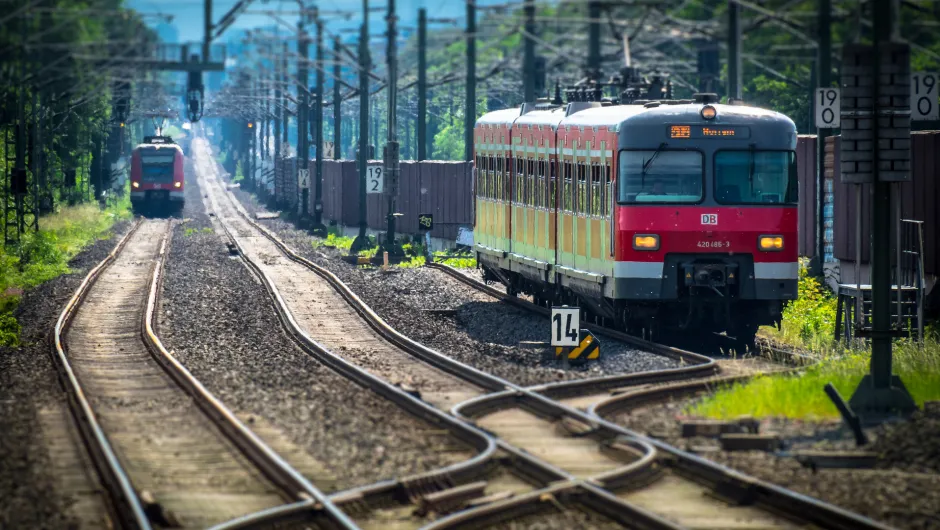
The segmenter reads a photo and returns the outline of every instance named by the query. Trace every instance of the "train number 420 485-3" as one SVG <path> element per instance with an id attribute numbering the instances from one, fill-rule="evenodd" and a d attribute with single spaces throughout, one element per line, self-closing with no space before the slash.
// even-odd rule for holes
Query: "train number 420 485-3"
<path id="1" fill-rule="evenodd" d="M 698 241 L 697 246 L 699 248 L 719 249 L 724 248 L 730 248 L 731 244 L 729 241 Z"/>

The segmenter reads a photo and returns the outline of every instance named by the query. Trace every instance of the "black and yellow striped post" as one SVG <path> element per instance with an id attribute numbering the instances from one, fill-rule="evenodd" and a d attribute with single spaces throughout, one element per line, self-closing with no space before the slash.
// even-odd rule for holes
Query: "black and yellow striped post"
<path id="1" fill-rule="evenodd" d="M 600 358 L 600 342 L 588 329 L 579 329 L 579 342 L 578 346 L 572 347 L 555 347 L 555 354 L 556 360 L 566 364 L 582 364 L 590 360 L 596 360 Z"/>

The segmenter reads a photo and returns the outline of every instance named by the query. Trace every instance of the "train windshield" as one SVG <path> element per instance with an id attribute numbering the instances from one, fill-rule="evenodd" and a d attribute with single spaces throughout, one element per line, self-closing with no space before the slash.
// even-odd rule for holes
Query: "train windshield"
<path id="1" fill-rule="evenodd" d="M 719 151 L 714 156 L 715 172 L 715 190 L 717 202 L 721 204 L 796 204 L 798 200 L 798 178 L 795 155 L 792 151 L 777 151 L 744 150 L 740 151 Z"/>
<path id="2" fill-rule="evenodd" d="M 141 160 L 144 165 L 161 165 L 172 164 L 174 161 L 174 154 L 172 153 L 162 154 L 164 153 L 156 154 L 147 154 L 145 153 L 141 155 Z"/>
<path id="3" fill-rule="evenodd" d="M 698 203 L 703 199 L 704 165 L 704 155 L 697 151 L 669 151 L 660 146 L 657 150 L 625 151 L 620 152 L 619 195 L 619 203 Z"/>

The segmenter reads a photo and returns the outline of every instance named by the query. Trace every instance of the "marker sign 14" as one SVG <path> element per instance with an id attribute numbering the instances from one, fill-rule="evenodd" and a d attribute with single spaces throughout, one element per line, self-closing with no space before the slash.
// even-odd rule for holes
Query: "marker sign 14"
<path id="1" fill-rule="evenodd" d="M 580 315 L 580 307 L 575 307 L 561 306 L 559 307 L 552 307 L 551 314 L 551 346 L 572 347 L 579 345 Z"/>

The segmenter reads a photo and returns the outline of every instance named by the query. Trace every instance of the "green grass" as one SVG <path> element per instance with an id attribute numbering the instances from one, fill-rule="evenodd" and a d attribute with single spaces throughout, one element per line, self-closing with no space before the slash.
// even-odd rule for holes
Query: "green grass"
<path id="1" fill-rule="evenodd" d="M 198 233 L 213 233 L 213 229 L 210 227 L 203 227 L 202 229 L 196 228 L 186 228 L 184 231 L 184 236 L 191 236 Z"/>
<path id="2" fill-rule="evenodd" d="M 13 314 L 23 290 L 31 288 L 58 276 L 69 272 L 68 261 L 86 247 L 97 240 L 111 237 L 110 230 L 116 221 L 132 217 L 129 195 L 125 193 L 124 197 L 114 199 L 103 211 L 93 204 L 85 204 L 62 208 L 55 213 L 40 218 L 40 231 L 36 233 L 31 232 L 25 233 L 19 243 L 0 248 L 0 345 L 15 346 L 19 344 L 20 327 Z"/>
<path id="3" fill-rule="evenodd" d="M 817 364 L 803 368 L 795 374 L 761 375 L 751 381 L 720 388 L 686 410 L 690 414 L 719 419 L 728 419 L 743 415 L 759 417 L 780 417 L 809 420 L 838 417 L 838 411 L 822 390 L 830 381 L 846 400 L 850 397 L 864 375 L 869 372 L 870 348 L 852 349 L 833 340 L 836 305 L 835 298 L 819 280 L 807 274 L 805 268 L 800 268 L 799 299 L 790 303 L 784 311 L 780 329 L 766 327 L 761 329 L 761 335 L 783 346 L 811 352 L 821 358 Z M 940 399 L 940 334 L 932 330 L 922 346 L 906 339 L 895 342 L 893 372 L 900 376 L 917 403 Z"/>
<path id="4" fill-rule="evenodd" d="M 798 299 L 790 302 L 784 310 L 780 330 L 773 327 L 763 327 L 760 331 L 761 336 L 781 345 L 826 354 L 840 352 L 833 350 L 834 327 L 836 316 L 836 297 L 816 278 L 809 275 L 804 262 L 800 267 Z"/>
<path id="5" fill-rule="evenodd" d="M 838 412 L 822 389 L 830 381 L 846 400 L 851 396 L 861 379 L 869 370 L 870 350 L 828 356 L 822 361 L 793 375 L 762 375 L 751 381 L 722 388 L 686 410 L 690 414 L 719 419 L 728 419 L 743 415 L 752 415 L 756 417 L 782 417 L 808 420 L 839 417 Z M 940 399 L 940 343 L 936 336 L 927 340 L 922 347 L 907 340 L 896 342 L 894 349 L 894 373 L 899 375 L 919 406 L 925 401 Z"/>

